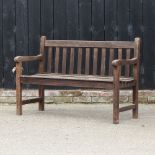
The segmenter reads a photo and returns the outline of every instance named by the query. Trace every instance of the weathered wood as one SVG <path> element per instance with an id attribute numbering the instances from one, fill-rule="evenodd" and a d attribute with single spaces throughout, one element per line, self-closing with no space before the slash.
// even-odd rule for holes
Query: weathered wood
<path id="1" fill-rule="evenodd" d="M 135 105 L 131 105 L 127 106 L 119 108 L 119 112 L 123 112 L 128 110 L 135 109 Z"/>
<path id="2" fill-rule="evenodd" d="M 130 73 L 130 65 L 128 64 L 126 64 L 125 69 L 125 76 L 128 77 L 129 77 Z M 130 55 L 131 53 L 130 49 L 127 49 L 126 54 L 126 59 L 130 59 Z"/>
<path id="3" fill-rule="evenodd" d="M 118 124 L 119 122 L 119 92 L 120 86 L 119 82 L 120 74 L 120 66 L 116 67 L 114 67 L 113 74 L 114 78 L 114 82 L 113 85 L 114 83 L 113 90 L 113 122 L 114 124 Z"/>
<path id="4" fill-rule="evenodd" d="M 118 51 L 118 59 L 122 59 L 122 49 L 119 48 Z"/>
<path id="5" fill-rule="evenodd" d="M 40 60 L 39 65 L 39 72 L 41 75 L 44 71 L 45 73 L 45 51 L 44 53 L 45 49 L 45 45 L 46 37 L 44 36 L 42 36 L 40 42 L 40 54 L 44 57 Z M 39 97 L 43 99 L 39 101 L 39 107 L 38 107 L 40 111 L 43 111 L 44 109 L 44 86 L 40 85 L 39 88 Z"/>
<path id="6" fill-rule="evenodd" d="M 82 62 L 82 48 L 79 48 L 78 51 L 78 64 L 77 73 L 80 74 L 81 74 L 81 70 Z"/>
<path id="7" fill-rule="evenodd" d="M 43 59 L 43 55 L 39 54 L 41 55 L 33 56 L 18 56 L 14 58 L 14 61 L 17 62 L 23 62 L 34 61 L 38 61 Z"/>
<path id="8" fill-rule="evenodd" d="M 106 49 L 104 48 L 102 48 L 102 52 L 101 61 L 101 74 L 102 76 L 105 75 L 105 69 L 106 63 L 105 65 L 106 55 Z"/>
<path id="9" fill-rule="evenodd" d="M 121 60 L 122 60 L 122 56 L 123 56 L 122 52 L 122 48 L 119 48 L 118 51 L 118 59 Z M 120 72 L 122 75 L 122 69 L 121 67 Z"/>
<path id="10" fill-rule="evenodd" d="M 86 48 L 86 52 L 85 65 L 85 74 L 88 75 L 89 74 L 90 60 L 90 48 Z"/>
<path id="11" fill-rule="evenodd" d="M 44 111 L 44 87 L 45 86 L 41 85 L 39 87 L 39 98 L 40 96 L 41 100 L 39 100 L 39 111 Z"/>
<path id="12" fill-rule="evenodd" d="M 66 74 L 64 73 L 66 73 L 66 68 L 67 54 L 67 49 L 65 48 L 63 48 L 63 54 L 62 67 L 62 73 Z"/>
<path id="13" fill-rule="evenodd" d="M 22 105 L 28 104 L 32 103 L 41 102 L 43 99 L 39 97 L 40 98 L 36 98 L 24 100 L 22 101 Z"/>
<path id="14" fill-rule="evenodd" d="M 136 82 L 136 84 L 137 85 L 133 86 L 133 104 L 135 104 L 135 109 L 133 109 L 133 118 L 138 118 L 138 94 L 139 80 L 139 69 L 140 61 L 138 61 L 139 62 L 136 64 L 134 64 L 134 70 L 133 68 L 134 74 L 134 78 Z M 137 59 L 140 60 L 140 38 L 135 38 L 135 45 L 136 43 L 135 50 L 136 53 Z"/>
<path id="15" fill-rule="evenodd" d="M 45 72 L 45 51 L 44 53 L 45 49 L 45 45 L 46 37 L 44 36 L 42 36 L 40 42 L 40 55 L 42 56 L 38 56 L 39 61 L 40 59 L 39 65 L 39 73 L 41 73 Z M 40 57 L 41 57 L 42 58 L 40 58 Z"/>
<path id="16" fill-rule="evenodd" d="M 86 77 L 82 79 L 68 78 L 60 78 L 60 77 L 56 79 L 57 78 L 53 78 L 51 79 L 46 76 L 46 78 L 40 77 L 35 78 L 28 76 L 30 77 L 21 77 L 21 83 L 26 84 L 31 84 L 40 85 L 42 83 L 45 85 L 50 86 L 48 85 L 53 86 L 67 86 L 76 87 L 80 88 L 78 87 L 87 88 L 97 88 L 106 89 L 110 90 L 108 89 L 113 89 L 113 82 L 112 82 L 113 80 L 111 79 L 111 82 L 107 80 L 103 81 L 105 80 L 82 80 L 86 78 Z M 125 85 L 121 83 L 120 84 L 120 88 L 130 88 L 134 86 L 135 86 L 135 82 L 133 81 L 129 81 L 125 83 L 127 84 Z"/>
<path id="17" fill-rule="evenodd" d="M 45 46 L 49 47 L 47 46 L 58 47 L 77 47 L 77 48 L 79 47 L 92 48 L 90 47 L 95 48 L 133 48 L 135 47 L 135 43 L 132 41 L 88 41 L 72 40 L 46 40 L 45 45 Z"/>
<path id="18" fill-rule="evenodd" d="M 112 62 L 114 59 L 114 49 L 110 49 L 109 63 L 109 75 L 110 75 L 114 74 L 112 72 Z"/>
<path id="19" fill-rule="evenodd" d="M 60 74 L 55 73 L 52 73 L 48 74 L 42 74 L 26 75 L 22 75 L 21 78 L 34 78 L 38 79 L 36 78 L 49 79 L 65 79 L 72 80 L 70 79 L 77 80 L 92 81 L 100 81 L 113 83 L 113 76 L 109 76 L 103 77 L 105 76 L 92 75 L 76 74 L 68 75 L 70 74 L 64 74 L 58 73 Z M 121 77 L 119 78 L 120 80 L 118 81 L 123 82 L 131 82 L 135 80 L 133 78 L 129 78 Z"/>
<path id="20" fill-rule="evenodd" d="M 17 87 L 17 114 L 21 114 L 22 107 L 21 103 L 25 104 L 35 102 L 39 102 L 39 110 L 44 110 L 44 86 L 59 86 L 64 87 L 68 86 L 82 88 L 92 88 L 109 89 L 113 89 L 113 123 L 118 124 L 119 122 L 119 112 L 133 109 L 133 117 L 136 118 L 138 117 L 138 80 L 140 52 L 140 41 L 137 37 L 134 42 L 131 42 L 134 50 L 137 54 L 134 58 L 130 59 L 130 48 L 124 45 L 129 42 L 119 42 L 121 46 L 128 50 L 123 50 L 123 52 L 126 52 L 126 58 L 122 59 L 122 50 L 118 45 L 116 41 L 112 42 L 102 42 L 105 48 L 101 48 L 101 58 L 99 55 L 99 47 L 95 47 L 98 45 L 98 41 L 89 41 L 89 43 L 86 41 L 80 41 L 77 50 L 77 54 L 78 62 L 74 67 L 74 53 L 76 49 L 77 45 L 75 46 L 76 41 L 56 41 L 56 45 L 61 45 L 55 47 L 55 69 L 53 74 L 51 68 L 52 61 L 53 49 L 53 43 L 48 48 L 48 54 L 47 73 L 45 70 L 45 50 L 45 46 L 47 49 L 46 42 L 47 44 L 46 37 L 41 37 L 40 48 L 40 56 L 23 57 L 19 57 L 15 58 L 17 69 L 16 79 Z M 33 84 L 39 86 L 39 98 L 35 99 L 31 99 L 24 101 L 21 100 L 21 84 Z M 119 90 L 123 88 L 133 88 L 133 106 L 126 106 L 122 108 L 119 108 Z M 39 59 L 39 74 L 27 75 L 22 75 L 21 70 L 22 62 L 30 61 L 34 61 Z M 123 65 L 128 66 L 133 64 L 134 73 L 134 77 L 121 77 L 121 68 Z M 67 56 L 67 52 L 69 52 L 70 58 L 69 75 L 66 69 L 68 60 Z M 112 46 L 117 45 L 111 49 L 110 47 L 110 53 L 108 57 L 107 53 L 109 50 L 106 50 L 110 43 Z M 114 60 L 114 52 L 118 50 L 118 59 Z M 92 72 L 90 72 L 91 66 L 90 59 L 92 58 L 93 60 Z M 99 75 L 98 73 L 98 67 L 101 62 L 101 70 Z M 129 76 L 129 67 L 126 67 L 127 70 L 125 74 Z M 83 69 L 83 61 L 85 57 L 85 72 Z M 59 65 L 62 64 L 62 72 L 59 71 Z M 108 67 L 109 71 L 105 77 L 106 67 Z M 77 67 L 77 72 L 73 75 L 75 66 Z M 62 59 L 59 57 L 61 56 L 60 49 L 62 49 Z M 87 43 L 86 48 L 83 48 L 84 43 Z M 63 43 L 69 43 L 67 45 Z M 70 47 L 66 47 L 69 45 L 71 45 Z M 95 45 L 92 49 L 92 45 Z M 113 76 L 111 75 L 113 70 Z M 87 47 L 89 45 L 91 47 Z M 73 45 L 70 44 L 73 43 Z"/>
<path id="21" fill-rule="evenodd" d="M 55 79 L 49 80 L 46 78 L 35 78 L 31 77 L 27 78 L 28 77 L 22 77 L 21 80 L 22 83 L 27 84 L 31 84 L 40 85 L 40 83 L 43 83 L 44 85 L 51 86 L 68 86 L 82 88 L 99 88 L 103 89 L 104 88 L 108 89 L 112 89 L 113 87 L 112 83 L 108 82 L 98 81 L 93 82 L 87 81 L 80 79 L 82 80 L 78 79 L 77 80 L 67 79 Z"/>
<path id="22" fill-rule="evenodd" d="M 93 62 L 93 75 L 96 75 L 97 73 L 97 69 L 98 55 L 98 49 L 96 48 L 94 48 Z"/>
<path id="23" fill-rule="evenodd" d="M 49 74 L 52 70 L 53 66 L 53 48 L 51 47 L 49 47 L 48 52 L 48 62 L 47 71 Z"/>
<path id="24" fill-rule="evenodd" d="M 60 52 L 60 48 L 57 47 L 56 49 L 55 58 L 55 72 L 58 73 L 59 69 L 59 58 Z"/>
<path id="25" fill-rule="evenodd" d="M 138 85 L 137 82 L 135 86 L 133 86 L 132 98 L 133 96 L 133 103 L 135 106 L 135 108 L 133 110 L 133 118 L 137 119 L 138 117 Z"/>
<path id="26" fill-rule="evenodd" d="M 139 64 L 138 63 L 139 60 L 137 58 L 134 58 L 130 59 L 126 59 L 128 60 L 120 59 L 112 61 L 112 65 L 115 66 L 128 65 L 128 64 L 133 65 Z"/>
<path id="27" fill-rule="evenodd" d="M 20 78 L 22 74 L 22 64 L 20 63 L 16 63 L 16 114 L 18 115 L 22 115 L 22 84 Z"/>
<path id="28" fill-rule="evenodd" d="M 73 74 L 74 72 L 74 48 L 71 48 L 70 57 L 70 67 L 69 71 L 71 71 L 68 73 Z"/>

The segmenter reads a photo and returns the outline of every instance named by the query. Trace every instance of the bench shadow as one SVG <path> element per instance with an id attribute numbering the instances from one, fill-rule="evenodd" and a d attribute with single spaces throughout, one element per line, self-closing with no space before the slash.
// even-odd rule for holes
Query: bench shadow
<path id="1" fill-rule="evenodd" d="M 53 117 L 56 118 L 70 119 L 89 121 L 89 120 L 92 121 L 104 123 L 112 124 L 113 115 L 112 112 L 112 105 L 110 106 L 102 105 L 95 108 L 95 104 L 93 107 L 88 105 L 87 106 L 89 107 L 80 107 L 80 108 L 75 105 L 71 106 L 72 107 L 67 107 L 59 105 L 58 107 L 56 106 L 47 106 L 49 107 L 45 108 L 45 111 L 38 111 L 37 106 L 36 104 L 33 108 L 32 106 L 31 109 L 28 107 L 23 107 L 23 113 L 22 118 L 27 117 L 40 117 L 49 118 L 49 119 Z M 130 121 L 132 121 L 132 112 L 130 111 L 124 113 L 120 113 L 120 123 L 127 123 Z M 15 109 L 10 111 L 11 110 L 8 110 L 4 109 L 5 113 L 5 115 L 12 115 L 16 116 Z"/>
<path id="2" fill-rule="evenodd" d="M 44 115 L 46 117 L 57 117 L 67 119 L 76 119 L 81 120 L 81 119 L 85 121 L 87 120 L 88 122 L 89 120 L 93 121 L 105 123 L 112 124 L 113 121 L 112 106 L 107 107 L 105 106 L 99 109 L 95 109 L 91 108 L 89 109 L 85 108 L 81 109 L 75 107 L 74 109 L 64 108 L 56 109 L 52 109 L 52 106 L 51 108 L 46 110 L 43 112 L 39 112 L 38 115 Z M 132 117 L 132 115 L 131 110 L 130 112 L 122 113 L 120 115 L 120 123 L 131 121 Z"/>

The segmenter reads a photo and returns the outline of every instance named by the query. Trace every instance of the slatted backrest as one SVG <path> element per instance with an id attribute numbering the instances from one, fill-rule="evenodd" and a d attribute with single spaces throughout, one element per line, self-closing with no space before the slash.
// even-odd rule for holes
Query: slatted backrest
<path id="1" fill-rule="evenodd" d="M 46 71 L 49 73 L 53 72 L 55 73 L 70 74 L 76 74 L 97 75 L 104 76 L 113 74 L 112 61 L 115 59 L 129 59 L 135 57 L 139 58 L 139 49 L 138 51 L 136 41 L 85 41 L 63 40 L 45 40 L 45 48 L 47 52 L 47 60 L 46 58 L 47 63 L 47 67 Z M 126 65 L 123 70 L 122 74 L 127 77 L 131 75 L 131 69 L 129 65 Z"/>

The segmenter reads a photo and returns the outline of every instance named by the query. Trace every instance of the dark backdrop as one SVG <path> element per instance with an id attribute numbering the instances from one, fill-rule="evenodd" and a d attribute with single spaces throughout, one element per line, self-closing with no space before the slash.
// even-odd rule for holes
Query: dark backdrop
<path id="1" fill-rule="evenodd" d="M 13 58 L 17 55 L 34 55 L 38 53 L 39 45 L 39 39 L 41 35 L 46 35 L 50 39 L 73 39 L 96 40 L 132 40 L 136 37 L 142 37 L 142 47 L 140 75 L 140 86 L 142 89 L 146 88 L 148 89 L 155 88 L 155 12 L 155 0 L 0 0 L 0 88 L 15 88 L 15 77 L 11 71 L 14 65 Z M 30 65 L 25 68 L 24 72 L 33 72 L 36 66 Z"/>

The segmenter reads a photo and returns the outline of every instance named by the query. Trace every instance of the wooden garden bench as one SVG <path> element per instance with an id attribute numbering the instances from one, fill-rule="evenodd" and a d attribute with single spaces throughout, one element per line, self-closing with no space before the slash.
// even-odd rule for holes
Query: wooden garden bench
<path id="1" fill-rule="evenodd" d="M 17 115 L 22 115 L 22 105 L 38 102 L 39 104 L 39 110 L 44 111 L 44 86 L 48 85 L 57 87 L 60 86 L 66 87 L 67 86 L 82 88 L 105 89 L 109 89 L 113 90 L 113 123 L 119 123 L 119 112 L 129 110 L 133 110 L 133 118 L 138 118 L 138 89 L 140 50 L 140 39 L 135 37 L 135 41 L 86 41 L 64 40 L 46 40 L 46 36 L 42 36 L 40 44 L 40 54 L 36 56 L 19 56 L 15 57 L 14 61 L 16 62 L 16 95 Z M 33 84 L 39 86 L 39 97 L 37 98 L 26 100 L 22 100 L 22 84 Z M 119 108 L 119 91 L 124 88 L 132 88 L 133 92 L 133 104 Z M 22 63 L 31 61 L 39 61 L 39 73 L 32 75 L 22 75 Z"/>

